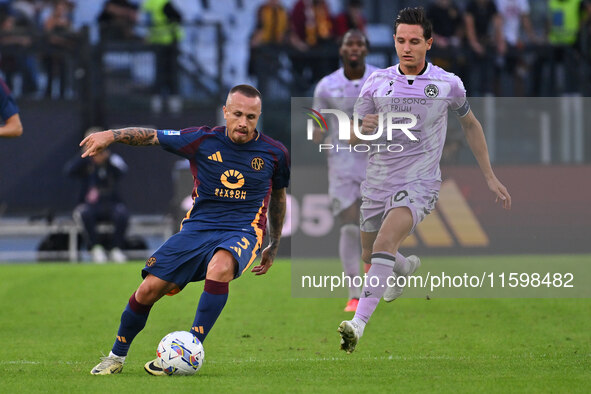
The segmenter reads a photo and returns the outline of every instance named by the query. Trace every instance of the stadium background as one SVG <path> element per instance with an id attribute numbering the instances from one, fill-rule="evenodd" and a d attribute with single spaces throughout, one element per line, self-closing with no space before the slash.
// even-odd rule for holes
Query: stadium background
<path id="1" fill-rule="evenodd" d="M 291 64 L 292 47 L 279 47 L 276 73 L 261 73 L 249 68 L 250 40 L 262 0 L 172 1 L 183 14 L 183 33 L 174 72 L 180 91 L 173 97 L 157 94 L 156 62 L 163 49 L 146 41 L 149 30 L 146 17 L 141 15 L 133 30 L 138 39 L 131 41 L 102 40 L 97 19 L 104 2 L 70 1 L 71 31 L 67 32 L 73 45 L 63 49 L 42 44 L 45 36 L 39 24 L 1 33 L 3 37 L 15 35 L 31 37 L 31 46 L 15 47 L 0 39 L 0 66 L 17 99 L 25 132 L 20 139 L 0 141 L 0 225 L 4 239 L 0 240 L 1 261 L 18 260 L 29 258 L 49 232 L 11 235 L 10 228 L 15 223 L 37 227 L 69 220 L 79 185 L 63 176 L 63 164 L 79 151 L 78 143 L 89 126 L 112 128 L 133 125 L 170 128 L 219 123 L 223 101 L 228 88 L 244 81 L 260 87 L 264 95 L 264 113 L 259 128 L 291 147 L 293 138 L 289 125 L 291 96 L 311 96 L 313 83 L 303 84 Z M 559 69 L 559 75 L 574 75 L 576 90 L 567 90 L 565 84 L 547 85 L 549 63 L 536 63 L 550 44 L 528 45 L 524 48 L 526 94 L 536 92 L 546 98 L 499 98 L 488 94 L 474 100 L 474 107 L 485 128 L 494 166 L 513 192 L 516 204 L 511 214 L 499 214 L 489 200 L 467 146 L 461 142 L 456 124 L 451 123 L 443 170 L 449 182 L 448 207 L 441 207 L 428 228 L 420 230 L 406 247 L 424 254 L 455 254 L 591 252 L 591 245 L 584 239 L 591 219 L 591 191 L 590 176 L 591 142 L 586 97 L 591 91 L 587 24 L 582 25 L 580 35 L 582 51 L 574 58 L 575 68 Z M 192 187 L 185 168 L 177 163 L 177 158 L 158 149 L 140 149 L 114 145 L 113 150 L 123 156 L 130 168 L 122 184 L 122 194 L 133 215 L 152 215 L 172 218 L 164 223 L 174 229 L 185 211 L 179 206 Z M 372 52 L 367 61 L 383 68 L 396 62 L 391 36 L 394 17 L 403 6 L 428 5 L 429 1 L 366 0 L 363 5 Z M 335 245 L 334 251 L 327 248 L 311 248 L 332 255 L 336 252 L 336 226 L 326 221 L 329 204 L 323 190 L 313 190 L 313 199 L 293 189 L 296 208 L 291 219 L 297 225 L 289 231 L 303 234 L 307 241 Z M 44 92 L 49 77 L 41 59 L 50 54 L 62 57 L 64 70 L 63 78 L 55 78 L 48 95 Z M 532 22 L 540 37 L 546 36 L 545 23 L 549 18 L 547 1 L 530 1 Z M 294 170 L 309 171 L 316 185 L 325 185 L 323 160 L 299 156 L 294 161 L 308 165 Z M 35 64 L 36 89 L 27 86 L 28 68 L 14 68 L 14 59 L 24 59 Z M 326 52 L 302 55 L 312 70 L 322 57 L 334 58 L 334 53 Z M 497 87 L 502 96 L 511 96 L 512 81 L 505 75 Z M 333 17 L 345 10 L 345 1 L 327 0 Z M 51 14 L 52 2 L 47 1 L 38 18 Z M 534 79 L 533 67 L 545 69 L 543 79 Z M 282 243 L 282 255 L 289 254 L 289 236 Z M 520 119 L 524 126 L 508 126 L 507 119 Z M 264 60 L 268 49 L 260 48 L 253 53 Z M 296 1 L 285 0 L 281 2 L 289 11 Z M 9 8 L 20 2 L 3 1 L 0 6 Z M 467 1 L 457 1 L 461 8 Z"/>

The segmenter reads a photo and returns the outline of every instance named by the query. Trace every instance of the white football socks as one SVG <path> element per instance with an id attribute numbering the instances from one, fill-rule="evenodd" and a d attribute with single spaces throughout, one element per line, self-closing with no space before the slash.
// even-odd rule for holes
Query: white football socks
<path id="1" fill-rule="evenodd" d="M 126 356 L 119 356 L 115 354 L 111 351 L 110 350 L 109 356 L 110 358 L 114 358 L 118 361 L 122 363 L 126 362 L 125 361 Z"/>
<path id="2" fill-rule="evenodd" d="M 387 288 L 387 281 L 392 273 L 392 269 L 393 261 L 382 261 L 388 259 L 384 259 L 377 257 L 373 257 L 371 267 L 367 274 L 367 280 L 363 289 L 355 315 L 354 319 L 360 320 L 367 323 L 374 311 Z"/>

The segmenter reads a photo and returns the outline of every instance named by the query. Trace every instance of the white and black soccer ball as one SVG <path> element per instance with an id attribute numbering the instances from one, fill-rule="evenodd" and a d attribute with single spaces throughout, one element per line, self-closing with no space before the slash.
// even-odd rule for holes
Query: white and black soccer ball
<path id="1" fill-rule="evenodd" d="M 177 331 L 167 334 L 160 342 L 157 349 L 157 354 L 164 372 L 168 375 L 191 375 L 196 373 L 201 367 L 204 361 L 204 349 L 202 344 L 196 336 L 189 332 L 185 331 Z"/>

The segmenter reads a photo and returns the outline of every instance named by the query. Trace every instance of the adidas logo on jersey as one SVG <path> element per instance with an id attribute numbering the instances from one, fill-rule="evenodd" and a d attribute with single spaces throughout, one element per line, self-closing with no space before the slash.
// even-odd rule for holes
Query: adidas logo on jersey
<path id="1" fill-rule="evenodd" d="M 209 156 L 208 157 L 209 160 L 212 160 L 218 162 L 223 162 L 221 155 L 219 151 L 218 151 L 213 154 Z"/>

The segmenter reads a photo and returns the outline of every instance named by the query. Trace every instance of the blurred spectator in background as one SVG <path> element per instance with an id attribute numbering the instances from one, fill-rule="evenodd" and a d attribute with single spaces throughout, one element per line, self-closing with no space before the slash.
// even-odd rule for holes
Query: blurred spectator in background
<path id="1" fill-rule="evenodd" d="M 41 20 L 41 15 L 48 2 L 43 0 L 17 0 L 12 3 L 12 8 L 19 25 L 25 25 L 30 26 L 31 30 L 37 31 L 41 30 L 42 25 Z"/>
<path id="2" fill-rule="evenodd" d="M 508 91 L 504 91 L 502 81 L 499 81 L 501 89 L 497 94 L 501 96 L 516 96 L 521 97 L 525 95 L 525 80 L 528 74 L 528 66 L 525 57 L 525 51 L 528 46 L 533 49 L 533 46 L 541 43 L 541 39 L 535 34 L 529 15 L 530 9 L 528 0 L 495 0 L 497 8 L 503 20 L 503 35 L 506 47 L 506 52 L 503 64 L 502 63 L 498 70 L 500 78 L 506 73 L 513 78 L 508 85 L 513 88 Z M 528 41 L 523 41 L 521 33 L 522 26 Z"/>
<path id="3" fill-rule="evenodd" d="M 254 31 L 251 37 L 250 46 L 249 74 L 257 77 L 259 90 L 264 94 L 268 91 L 267 83 L 277 72 L 280 68 L 279 61 L 279 54 L 281 50 L 285 48 L 290 36 L 290 24 L 288 12 L 281 4 L 281 0 L 268 0 L 260 6 L 257 12 L 257 18 Z"/>
<path id="4" fill-rule="evenodd" d="M 333 23 L 327 3 L 323 0 L 298 0 L 294 6 L 291 14 L 292 32 L 292 44 L 300 54 L 294 53 L 291 57 L 295 81 L 294 87 L 301 90 L 295 94 L 304 93 L 323 76 L 338 68 L 338 56 L 333 54 L 338 54 L 338 48 L 333 32 Z"/>
<path id="5" fill-rule="evenodd" d="M 178 95 L 177 66 L 178 48 L 178 44 L 183 35 L 181 24 L 182 20 L 181 14 L 174 6 L 170 0 L 145 0 L 142 5 L 143 11 L 147 14 L 149 25 L 148 43 L 158 46 L 156 65 L 156 94 L 152 100 L 152 109 L 157 113 L 162 107 L 162 97 L 168 97 L 168 107 L 171 112 L 180 112 L 182 104 Z"/>
<path id="6" fill-rule="evenodd" d="M 334 31 L 337 40 L 340 40 L 348 30 L 355 29 L 360 31 L 364 34 L 366 34 L 366 20 L 363 14 L 363 4 L 362 0 L 348 0 L 345 11 L 335 17 L 334 26 L 335 24 Z"/>
<path id="7" fill-rule="evenodd" d="M 118 193 L 118 184 L 120 179 L 127 171 L 127 166 L 125 162 L 119 155 L 112 153 L 107 149 L 94 156 L 83 158 L 78 154 L 67 163 L 64 170 L 68 176 L 80 179 L 82 183 L 79 199 L 79 204 L 74 211 L 74 220 L 82 223 L 88 248 L 91 252 L 92 260 L 97 263 L 104 263 L 109 259 L 105 251 L 105 247 L 99 243 L 97 228 L 98 223 L 108 223 L 114 225 L 114 231 L 111 244 L 111 254 L 110 259 L 120 264 L 127 260 L 122 251 L 124 245 L 129 216 L 128 210 Z M 102 129 L 97 128 L 92 128 L 87 131 L 86 136 Z"/>
<path id="8" fill-rule="evenodd" d="M 465 80 L 464 75 L 464 70 L 466 61 L 464 51 L 462 47 L 462 41 L 464 34 L 464 25 L 462 15 L 458 6 L 451 0 L 434 0 L 429 5 L 426 11 L 427 17 L 431 20 L 433 27 L 433 44 L 429 56 L 432 63 L 458 75 L 461 79 Z"/>
<path id="9" fill-rule="evenodd" d="M 0 117 L 4 124 L 0 128 L 0 137 L 8 138 L 11 137 L 17 137 L 24 133 L 19 114 L 19 110 L 10 90 L 2 78 L 0 78 Z"/>
<path id="10" fill-rule="evenodd" d="M 140 38 L 135 35 L 134 30 L 139 14 L 138 6 L 128 0 L 107 0 L 98 18 L 101 40 L 106 41 L 124 41 L 137 40 Z"/>
<path id="11" fill-rule="evenodd" d="M 465 21 L 467 41 L 468 41 L 470 56 L 470 77 L 467 86 L 469 96 L 477 96 L 491 94 L 493 93 L 494 70 L 495 64 L 502 64 L 506 50 L 502 27 L 503 22 L 501 17 L 495 4 L 492 0 L 469 0 L 466 6 L 464 17 Z"/>
<path id="12" fill-rule="evenodd" d="M 291 14 L 293 30 L 295 34 L 295 38 L 298 42 L 298 46 L 302 49 L 316 46 L 328 42 L 333 42 L 334 40 L 332 20 L 328 6 L 325 0 L 298 0 L 295 4 Z"/>
<path id="13" fill-rule="evenodd" d="M 64 99 L 71 72 L 67 52 L 73 52 L 76 47 L 76 39 L 72 24 L 71 14 L 74 4 L 67 0 L 56 0 L 53 6 L 51 13 L 45 21 L 44 24 L 45 39 L 48 44 L 48 53 L 44 55 L 43 62 L 47 75 L 47 83 L 45 91 L 45 97 L 52 98 L 52 90 L 55 76 L 59 78 L 59 97 Z"/>
<path id="14" fill-rule="evenodd" d="M 258 8 L 257 15 L 256 26 L 251 38 L 251 46 L 255 47 L 263 45 L 275 44 L 282 45 L 287 43 L 288 35 L 290 27 L 288 13 L 282 5 L 280 0 L 268 0 Z"/>
<path id="15" fill-rule="evenodd" d="M 579 64 L 587 54 L 581 54 L 583 41 L 590 39 L 581 34 L 584 22 L 591 14 L 591 2 L 587 0 L 548 0 L 548 42 L 551 46 L 544 56 L 539 57 L 536 69 L 535 81 L 542 81 L 542 68 L 544 64 L 549 65 L 549 83 L 552 95 L 557 95 L 561 93 L 569 94 L 579 91 L 580 85 L 580 73 L 582 68 Z M 535 94 L 539 94 L 540 86 L 534 82 Z M 560 70 L 561 78 L 557 75 Z"/>
<path id="16" fill-rule="evenodd" d="M 14 89 L 15 75 L 20 74 L 22 78 L 21 94 L 28 95 L 36 93 L 38 89 L 38 78 L 37 63 L 35 57 L 28 52 L 32 48 L 33 40 L 30 27 L 17 25 L 17 21 L 11 9 L 5 12 L 0 7 L 0 46 L 1 60 L 0 67 L 4 73 L 6 78 L 6 82 Z"/>

